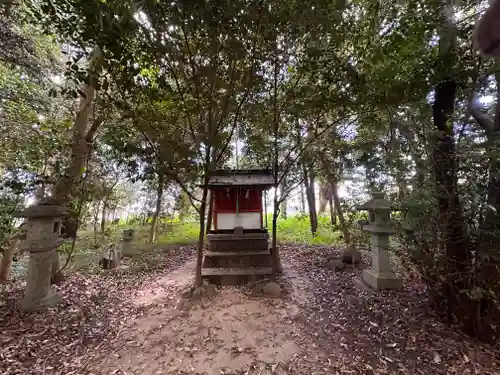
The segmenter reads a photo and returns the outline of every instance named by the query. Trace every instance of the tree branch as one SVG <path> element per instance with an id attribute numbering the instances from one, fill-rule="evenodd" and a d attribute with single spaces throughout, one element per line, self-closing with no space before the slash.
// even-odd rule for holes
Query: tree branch
<path id="1" fill-rule="evenodd" d="M 237 123 L 241 109 L 243 105 L 247 99 L 251 88 L 252 88 L 254 74 L 255 64 L 255 53 L 257 42 L 257 35 L 254 39 L 252 47 L 252 60 L 250 70 L 249 82 L 242 99 L 238 104 L 235 115 L 234 117 L 230 135 L 226 141 L 219 154 L 216 158 L 215 164 L 217 165 L 222 157 L 230 142 L 234 133 Z M 218 133 L 220 125 L 223 121 L 222 115 L 215 130 L 214 136 Z M 258 23 L 256 33 L 258 36 L 258 32 L 260 23 Z"/>
<path id="2" fill-rule="evenodd" d="M 175 88 L 183 104 L 186 105 L 186 101 L 185 96 L 180 83 L 179 78 L 175 71 L 174 67 L 172 65 L 169 60 L 165 59 L 167 66 L 167 70 L 171 73 L 173 80 L 175 84 Z M 150 43 L 155 44 L 158 51 L 162 51 L 168 53 L 172 52 L 163 45 L 162 44 L 160 39 L 156 36 L 156 40 L 152 40 L 150 32 L 141 22 L 137 20 L 136 22 L 148 40 L 149 39 Z M 196 141 L 196 136 L 192 122 L 188 115 L 183 110 L 185 120 L 187 124 L 191 134 L 194 143 Z M 158 31 L 154 28 L 155 33 L 158 34 Z"/>
<path id="3" fill-rule="evenodd" d="M 326 127 L 319 132 L 318 132 L 305 143 L 304 147 L 302 147 L 296 157 L 292 159 L 292 161 L 285 169 L 281 177 L 278 181 L 278 186 L 282 180 L 288 173 L 292 165 L 296 162 L 309 146 L 309 145 L 315 141 L 321 136 L 328 130 L 337 124 L 351 117 L 352 115 L 347 116 L 343 117 L 334 121 Z M 297 148 L 302 142 L 298 142 L 289 152 L 285 158 L 286 161 L 290 156 Z"/>
<path id="4" fill-rule="evenodd" d="M 154 153 L 156 158 L 166 167 L 166 172 L 172 179 L 178 183 L 182 190 L 187 194 L 192 206 L 196 208 L 194 201 L 200 202 L 187 188 L 183 182 L 179 178 L 175 172 L 170 164 L 166 164 L 164 160 L 162 159 L 160 154 L 149 137 L 146 133 L 141 127 L 138 120 L 137 121 L 136 111 L 128 102 L 123 91 L 119 85 L 116 86 L 121 96 L 123 101 L 128 108 L 131 113 L 131 118 L 133 123 L 146 140 L 150 146 Z M 110 72 L 112 79 L 116 81 L 114 78 L 113 72 Z"/>
<path id="5" fill-rule="evenodd" d="M 284 192 L 282 196 L 278 199 L 278 203 L 281 204 L 290 194 L 295 188 L 299 186 L 305 181 L 306 176 L 307 175 L 303 173 L 301 178 L 300 178 L 298 182 L 288 187 Z M 313 165 L 316 158 L 315 157 L 306 170 L 307 173 L 311 171 L 313 169 Z"/>

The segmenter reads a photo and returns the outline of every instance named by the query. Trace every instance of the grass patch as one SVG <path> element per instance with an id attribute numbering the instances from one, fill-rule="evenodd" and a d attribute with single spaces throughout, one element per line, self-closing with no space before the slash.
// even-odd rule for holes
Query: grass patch
<path id="1" fill-rule="evenodd" d="M 105 235 L 98 234 L 96 238 L 92 228 L 84 228 L 79 231 L 74 251 L 72 255 L 72 260 L 68 266 L 69 271 L 95 272 L 99 270 L 99 260 L 108 244 L 120 244 L 123 229 L 135 228 L 135 239 L 131 253 L 127 254 L 133 263 L 135 258 L 142 259 L 149 256 L 155 258 L 159 250 L 171 245 L 193 245 L 197 243 L 199 227 L 198 221 L 182 222 L 176 222 L 159 225 L 156 244 L 149 244 L 149 236 L 150 224 L 142 225 L 138 224 L 130 225 L 123 223 L 108 225 Z M 330 226 L 327 218 L 319 217 L 318 234 L 313 238 L 311 234 L 309 218 L 305 215 L 297 215 L 286 219 L 279 218 L 277 228 L 277 238 L 279 242 L 292 243 L 335 245 L 339 242 L 340 233 Z M 71 244 L 70 242 L 60 246 L 61 262 L 65 262 Z M 272 215 L 268 215 L 268 226 L 272 227 Z"/>
<path id="2" fill-rule="evenodd" d="M 277 242 L 316 244 L 333 245 L 338 243 L 339 241 L 340 232 L 332 229 L 326 217 L 318 217 L 318 232 L 314 238 L 311 233 L 309 216 L 303 215 L 296 215 L 285 219 L 278 218 L 277 225 Z M 268 224 L 271 230 L 272 224 L 272 215 L 268 215 Z"/>
<path id="3" fill-rule="evenodd" d="M 193 244 L 197 242 L 199 233 L 199 223 L 195 222 L 186 222 L 172 225 L 165 233 L 158 233 L 158 244 L 179 245 L 184 245 Z"/>

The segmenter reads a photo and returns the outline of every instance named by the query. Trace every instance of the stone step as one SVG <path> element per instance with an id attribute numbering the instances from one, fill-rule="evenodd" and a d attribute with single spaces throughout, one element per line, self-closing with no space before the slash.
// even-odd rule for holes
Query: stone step
<path id="1" fill-rule="evenodd" d="M 223 257 L 242 256 L 255 256 L 266 255 L 270 255 L 270 251 L 268 250 L 243 251 L 235 250 L 237 251 L 232 251 L 214 252 L 210 251 L 204 252 L 205 257 L 206 256 L 215 257 Z"/>
<path id="2" fill-rule="evenodd" d="M 221 285 L 239 285 L 257 281 L 262 279 L 269 278 L 272 274 L 272 267 L 257 267 L 253 268 L 202 268 L 202 277 L 206 279 L 211 283 Z"/>
<path id="3" fill-rule="evenodd" d="M 269 250 L 249 251 L 243 251 L 238 251 L 206 252 L 204 257 L 203 264 L 203 268 L 240 268 L 263 267 L 270 267 L 272 264 L 272 259 Z"/>
<path id="4" fill-rule="evenodd" d="M 232 235 L 209 235 L 208 238 L 209 247 L 210 251 L 215 252 L 222 252 L 239 250 L 244 251 L 259 251 L 268 250 L 268 241 L 267 236 L 263 236 L 262 234 L 257 234 L 260 236 L 254 237 L 244 237 Z"/>

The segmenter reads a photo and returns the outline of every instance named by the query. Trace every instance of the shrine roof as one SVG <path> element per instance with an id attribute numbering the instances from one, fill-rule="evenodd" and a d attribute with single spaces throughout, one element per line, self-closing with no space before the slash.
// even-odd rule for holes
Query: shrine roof
<path id="1" fill-rule="evenodd" d="M 236 170 L 216 170 L 211 172 L 208 183 L 208 187 L 212 188 L 219 187 L 228 187 L 232 186 L 236 187 L 247 186 L 257 186 L 265 188 L 269 188 L 275 185 L 275 179 L 272 171 L 265 169 L 259 169 L 245 170 L 240 169 Z"/>

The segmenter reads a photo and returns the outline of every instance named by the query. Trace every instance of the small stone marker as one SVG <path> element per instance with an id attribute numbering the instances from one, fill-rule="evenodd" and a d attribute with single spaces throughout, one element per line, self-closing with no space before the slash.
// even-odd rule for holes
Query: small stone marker
<path id="1" fill-rule="evenodd" d="M 342 250 L 341 255 L 340 257 L 342 262 L 346 264 L 351 264 L 356 265 L 360 263 L 361 259 L 361 254 L 357 249 L 353 247 L 349 247 L 349 248 Z"/>
<path id="2" fill-rule="evenodd" d="M 332 259 L 328 261 L 327 267 L 332 270 L 336 272 L 339 272 L 345 269 L 347 265 L 340 260 L 338 259 Z"/>
<path id="3" fill-rule="evenodd" d="M 281 286 L 278 284 L 274 282 L 270 282 L 265 285 L 264 284 L 263 291 L 264 295 L 271 297 L 275 297 L 277 298 L 281 296 Z"/>
<path id="4" fill-rule="evenodd" d="M 385 199 L 383 192 L 372 192 L 372 199 L 356 209 L 361 210 L 367 210 L 372 213 L 369 224 L 363 226 L 363 230 L 371 233 L 372 268 L 368 270 L 364 270 L 363 275 L 363 281 L 375 290 L 388 289 L 400 289 L 402 282 L 393 272 L 389 254 L 389 235 L 395 233 L 390 224 L 390 212 L 395 209 L 390 202 Z"/>
<path id="5" fill-rule="evenodd" d="M 135 237 L 135 233 L 134 229 L 125 229 L 127 230 L 123 230 L 121 243 L 120 252 L 123 255 L 128 255 L 132 253 L 132 247 Z"/>
<path id="6" fill-rule="evenodd" d="M 30 255 L 28 265 L 28 270 L 25 295 L 20 306 L 26 310 L 32 310 L 54 305 L 61 302 L 61 298 L 52 291 L 50 283 L 51 282 L 52 264 L 58 247 L 64 240 L 60 237 L 62 225 L 62 217 L 68 213 L 64 208 L 50 201 L 45 201 L 27 208 L 17 216 L 27 218 L 26 233 L 26 238 L 20 249 L 29 251 Z"/>
<path id="7" fill-rule="evenodd" d="M 100 262 L 103 269 L 111 269 L 119 267 L 121 255 L 120 257 L 120 252 L 117 248 L 117 245 L 113 244 L 106 248 L 104 252 Z"/>

